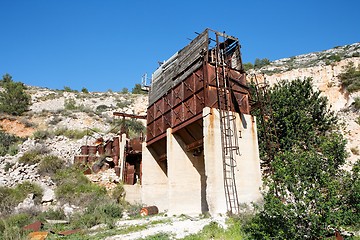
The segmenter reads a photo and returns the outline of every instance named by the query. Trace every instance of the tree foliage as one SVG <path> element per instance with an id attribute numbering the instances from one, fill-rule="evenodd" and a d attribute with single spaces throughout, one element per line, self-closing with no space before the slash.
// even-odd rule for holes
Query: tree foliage
<path id="1" fill-rule="evenodd" d="M 257 58 L 256 57 L 254 64 L 254 68 L 258 69 L 270 64 L 270 60 L 266 58 L 261 59 Z"/>
<path id="2" fill-rule="evenodd" d="M 338 130 L 336 116 L 327 107 L 327 99 L 320 96 L 320 92 L 313 90 L 311 79 L 280 82 L 269 91 L 273 116 L 265 121 L 273 121 L 270 126 L 275 126 L 278 140 L 275 144 L 278 148 L 275 155 L 270 163 L 271 173 L 265 180 L 267 190 L 264 196 L 264 203 L 263 207 L 246 228 L 257 239 L 267 239 L 271 238 L 282 239 L 315 239 L 323 237 L 330 233 L 330 229 L 348 225 L 354 226 L 360 222 L 359 213 L 359 167 L 354 167 L 353 174 L 340 169 L 345 163 L 347 155 L 345 148 L 346 142 Z M 260 144 L 262 158 L 268 158 L 266 144 Z M 265 139 L 264 129 L 259 129 L 260 142 Z"/>
<path id="3" fill-rule="evenodd" d="M 132 90 L 132 94 L 146 94 L 146 91 L 142 90 L 141 85 L 142 84 L 135 84 L 135 85 Z"/>
<path id="4" fill-rule="evenodd" d="M 4 89 L 0 93 L 0 112 L 1 112 L 13 115 L 20 115 L 27 111 L 30 105 L 30 96 L 25 92 L 26 88 L 24 84 L 20 82 L 14 82 L 9 74 L 5 74 L 0 82 L 0 86 Z"/>
<path id="5" fill-rule="evenodd" d="M 345 87 L 350 93 L 359 91 L 360 89 L 360 64 L 357 68 L 355 67 L 353 62 L 349 62 L 344 68 L 344 72 L 338 75 L 339 78 L 343 87 Z"/>

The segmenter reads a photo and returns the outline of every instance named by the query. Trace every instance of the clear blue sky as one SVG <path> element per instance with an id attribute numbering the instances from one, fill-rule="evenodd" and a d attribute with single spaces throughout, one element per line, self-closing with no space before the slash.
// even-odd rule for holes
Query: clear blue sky
<path id="1" fill-rule="evenodd" d="M 0 0 L 0 74 L 10 73 L 15 81 L 20 81 L 33 86 L 47 87 L 53 89 L 62 89 L 66 86 L 79 90 L 84 86 L 90 91 L 119 91 L 126 86 L 130 91 L 136 83 L 140 83 L 142 74 L 146 73 L 150 76 L 156 69 L 159 61 L 165 60 L 189 43 L 189 39 L 196 37 L 195 32 L 202 32 L 206 27 L 238 37 L 242 46 L 243 62 L 254 62 L 255 58 L 266 58 L 273 60 L 328 49 L 336 46 L 350 44 L 360 41 L 360 21 L 359 17 L 360 1 L 356 0 L 335 1 L 331 0 L 277 0 L 217 1 L 209 0 L 205 1 L 187 0 L 178 1 L 148 0 L 141 1 L 137 0 L 128 1 L 122 0 Z"/>

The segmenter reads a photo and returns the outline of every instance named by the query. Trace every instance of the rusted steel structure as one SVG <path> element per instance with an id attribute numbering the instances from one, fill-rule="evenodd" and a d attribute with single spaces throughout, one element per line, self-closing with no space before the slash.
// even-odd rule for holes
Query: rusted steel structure
<path id="1" fill-rule="evenodd" d="M 202 146 L 203 137 L 202 134 L 202 113 L 204 107 L 216 108 L 246 114 L 250 114 L 249 95 L 249 89 L 246 84 L 246 75 L 243 69 L 239 42 L 237 38 L 209 29 L 207 29 L 197 36 L 191 43 L 175 54 L 161 65 L 152 75 L 152 82 L 149 94 L 149 106 L 147 110 L 147 145 L 153 148 L 162 159 L 166 159 L 166 128 L 172 128 L 172 132 L 180 136 L 187 145 L 187 150 L 193 150 Z M 223 94 L 219 94 L 219 85 L 226 85 L 228 90 Z M 230 99 L 229 103 L 226 99 Z M 220 57 L 219 52 L 222 53 Z"/>

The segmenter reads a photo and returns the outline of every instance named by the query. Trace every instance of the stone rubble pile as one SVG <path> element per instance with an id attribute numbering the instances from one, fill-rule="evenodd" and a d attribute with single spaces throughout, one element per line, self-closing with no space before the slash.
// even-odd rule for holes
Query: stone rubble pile
<path id="1" fill-rule="evenodd" d="M 37 165 L 27 165 L 20 163 L 19 164 L 16 160 L 15 163 L 11 158 L 10 162 L 7 157 L 0 157 L 0 186 L 4 186 L 11 187 L 16 186 L 16 185 L 25 181 L 35 182 L 40 181 L 40 176 L 37 172 L 37 168 L 36 170 Z"/>
<path id="2" fill-rule="evenodd" d="M 98 185 L 103 186 L 108 190 L 111 190 L 115 188 L 120 181 L 120 179 L 115 173 L 114 169 L 110 169 L 112 168 L 105 170 L 101 171 L 96 174 L 92 174 L 86 175 L 90 181 L 91 181 L 98 184 Z"/>

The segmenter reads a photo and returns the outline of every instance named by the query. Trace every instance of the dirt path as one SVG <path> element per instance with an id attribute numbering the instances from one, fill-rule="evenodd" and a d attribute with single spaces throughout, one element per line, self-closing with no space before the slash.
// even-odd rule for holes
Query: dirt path
<path id="1" fill-rule="evenodd" d="M 195 218 L 186 216 L 176 217 L 165 217 L 157 216 L 151 218 L 136 220 L 120 221 L 116 223 L 116 227 L 122 228 L 127 227 L 133 225 L 141 226 L 142 225 L 147 225 L 147 228 L 142 230 L 125 234 L 116 235 L 105 238 L 107 240 L 116 240 L 121 239 L 132 240 L 144 238 L 161 233 L 165 233 L 171 235 L 175 239 L 180 239 L 192 234 L 198 233 L 200 231 L 207 225 L 211 222 L 217 222 L 221 225 L 225 227 L 225 217 L 209 218 Z M 153 223 L 160 222 L 157 224 Z"/>

